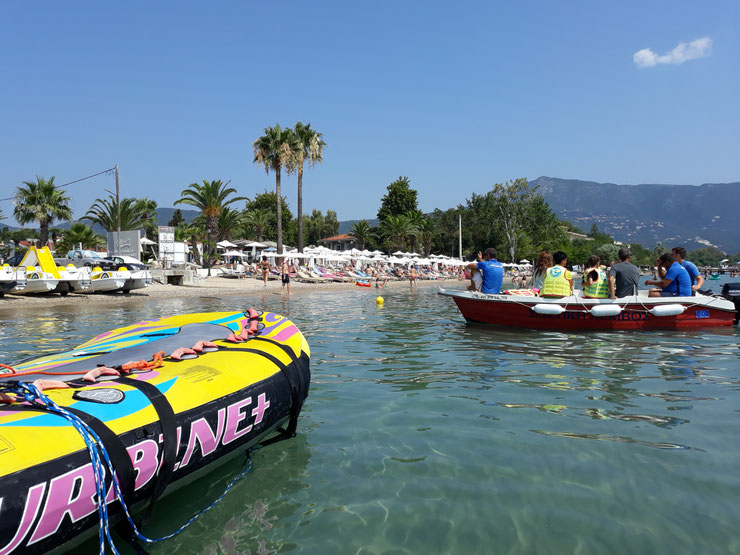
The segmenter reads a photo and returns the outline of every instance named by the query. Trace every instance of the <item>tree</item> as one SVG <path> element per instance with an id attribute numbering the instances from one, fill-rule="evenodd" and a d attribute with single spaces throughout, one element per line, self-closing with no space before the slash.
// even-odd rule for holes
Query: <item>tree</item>
<path id="1" fill-rule="evenodd" d="M 390 240 L 393 250 L 402 250 L 404 247 L 405 240 L 412 228 L 408 217 L 404 213 L 399 215 L 388 215 L 381 225 L 381 229 L 385 236 Z"/>
<path id="2" fill-rule="evenodd" d="M 309 166 L 313 166 L 323 161 L 323 150 L 326 144 L 323 140 L 323 135 L 311 128 L 311 123 L 305 125 L 299 122 L 294 125 L 294 133 L 297 143 L 295 149 L 295 163 L 297 170 L 297 213 L 298 217 L 297 226 L 297 244 L 298 252 L 303 252 L 303 242 L 302 183 L 304 162 L 308 162 Z"/>
<path id="3" fill-rule="evenodd" d="M 499 223 L 511 261 L 515 262 L 519 243 L 524 231 L 523 226 L 525 218 L 526 205 L 534 194 L 536 187 L 530 186 L 525 178 L 520 178 L 505 184 L 495 184 L 492 191 L 496 199 L 496 211 L 499 218 Z"/>
<path id="4" fill-rule="evenodd" d="M 102 227 L 108 232 L 112 232 L 118 230 L 118 205 L 115 196 L 111 195 L 107 198 L 103 199 L 97 198 L 81 220 L 87 220 Z M 144 225 L 144 221 L 141 210 L 142 206 L 136 198 L 124 198 L 120 200 L 120 227 L 121 231 L 138 229 Z"/>
<path id="5" fill-rule="evenodd" d="M 275 188 L 276 200 L 277 254 L 281 255 L 283 251 L 283 231 L 281 193 L 281 172 L 284 167 L 290 169 L 290 164 L 294 163 L 295 153 L 298 149 L 298 144 L 292 129 L 288 128 L 284 129 L 278 123 L 276 126 L 265 128 L 263 136 L 253 142 L 254 163 L 264 166 L 266 173 L 269 173 L 271 169 L 275 174 L 276 184 Z"/>
<path id="6" fill-rule="evenodd" d="M 339 224 L 336 213 L 328 209 L 325 217 L 320 210 L 314 210 L 310 216 L 305 215 L 306 231 L 306 237 L 309 244 L 314 244 L 321 239 L 336 235 L 338 231 Z"/>
<path id="7" fill-rule="evenodd" d="M 180 209 L 175 209 L 172 216 L 168 222 L 168 226 L 172 227 L 176 227 L 180 225 L 185 223 L 185 220 Z"/>
<path id="8" fill-rule="evenodd" d="M 74 249 L 77 245 L 81 244 L 83 249 L 94 249 L 103 245 L 106 243 L 105 239 L 101 236 L 95 233 L 92 228 L 81 222 L 77 222 L 71 224 L 68 230 L 63 231 L 61 242 L 56 246 L 57 252 L 65 252 Z"/>
<path id="9" fill-rule="evenodd" d="M 724 252 L 714 247 L 705 247 L 699 249 L 693 250 L 687 253 L 687 259 L 700 266 L 718 267 L 720 264 L 720 260 L 728 258 Z"/>
<path id="10" fill-rule="evenodd" d="M 387 193 L 381 200 L 381 206 L 377 214 L 378 219 L 381 225 L 387 217 L 392 216 L 405 215 L 418 209 L 418 203 L 417 198 L 418 192 L 414 189 L 410 189 L 410 181 L 408 177 L 401 176 L 387 187 Z"/>
<path id="11" fill-rule="evenodd" d="M 256 236 L 257 241 L 260 242 L 264 239 L 265 230 L 269 227 L 271 219 L 271 214 L 269 210 L 262 208 L 252 208 L 252 209 L 245 211 L 244 224 L 253 231 Z"/>
<path id="12" fill-rule="evenodd" d="M 423 256 L 428 258 L 431 253 L 433 239 L 436 233 L 436 226 L 435 221 L 430 218 L 425 217 L 417 227 L 423 247 Z"/>
<path id="13" fill-rule="evenodd" d="M 353 224 L 351 231 L 351 235 L 357 239 L 359 244 L 359 249 L 364 250 L 366 241 L 370 238 L 371 230 L 369 223 L 364 219 L 363 219 Z"/>
<path id="14" fill-rule="evenodd" d="M 237 238 L 237 234 L 242 230 L 244 223 L 244 213 L 241 211 L 227 206 L 223 208 L 219 216 L 217 224 L 217 237 L 218 241 L 231 239 L 232 237 Z"/>
<path id="15" fill-rule="evenodd" d="M 158 220 L 156 211 L 157 207 L 157 202 L 144 197 L 136 200 L 135 210 L 140 214 L 140 225 L 145 231 L 146 235 L 150 240 L 157 236 L 157 230 Z"/>
<path id="16" fill-rule="evenodd" d="M 619 247 L 613 243 L 611 244 L 604 244 L 600 245 L 595 248 L 594 253 L 600 257 L 601 263 L 607 265 L 614 261 L 618 261 L 618 255 Z"/>
<path id="17" fill-rule="evenodd" d="M 193 206 L 199 209 L 204 220 L 208 244 L 204 254 L 210 267 L 215 260 L 214 254 L 218 231 L 218 223 L 219 217 L 224 208 L 237 201 L 245 200 L 245 197 L 231 197 L 237 190 L 228 186 L 231 181 L 224 183 L 220 180 L 203 180 L 202 184 L 194 183 L 182 192 L 180 198 L 174 204 L 185 204 Z"/>
<path id="18" fill-rule="evenodd" d="M 252 199 L 247 201 L 245 205 L 247 212 L 256 209 L 261 209 L 266 210 L 269 214 L 269 224 L 264 229 L 264 237 L 269 240 L 275 240 L 277 236 L 277 197 L 274 191 L 264 191 L 266 192 L 255 195 Z M 282 197 L 280 202 L 282 216 L 283 228 L 283 242 L 286 244 L 294 244 L 297 229 L 296 222 L 288 205 L 286 197 Z"/>
<path id="19" fill-rule="evenodd" d="M 409 219 L 410 228 L 409 235 L 412 253 L 417 251 L 417 241 L 420 242 L 421 234 L 421 227 L 425 219 L 424 214 L 419 210 L 415 210 L 407 213 Z"/>
<path id="20" fill-rule="evenodd" d="M 69 206 L 70 198 L 60 189 L 55 185 L 53 175 L 49 180 L 36 176 L 36 182 L 23 182 L 24 186 L 18 187 L 15 200 L 14 217 L 22 225 L 33 222 L 38 222 L 40 227 L 40 245 L 45 246 L 48 241 L 48 232 L 50 224 L 57 220 L 65 219 L 69 220 L 72 216 L 72 212 Z"/>

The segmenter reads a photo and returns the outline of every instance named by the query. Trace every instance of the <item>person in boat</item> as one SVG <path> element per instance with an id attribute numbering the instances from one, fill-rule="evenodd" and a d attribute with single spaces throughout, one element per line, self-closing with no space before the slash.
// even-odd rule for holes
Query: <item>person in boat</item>
<path id="1" fill-rule="evenodd" d="M 541 290 L 545 275 L 548 269 L 554 266 L 553 258 L 548 250 L 543 250 L 539 256 L 532 277 L 532 289 L 539 291 Z"/>
<path id="2" fill-rule="evenodd" d="M 635 295 L 637 294 L 639 282 L 640 272 L 638 267 L 631 263 L 631 253 L 629 249 L 625 247 L 621 247 L 618 252 L 620 262 L 612 265 L 608 273 L 610 298 L 615 299 Z"/>
<path id="3" fill-rule="evenodd" d="M 664 275 L 661 279 L 645 281 L 647 285 L 655 285 L 659 287 L 651 288 L 649 292 L 649 297 L 689 297 L 692 295 L 691 284 L 691 280 L 687 271 L 677 262 L 672 254 L 668 253 L 664 253 L 656 262 L 658 267 L 659 275 Z"/>
<path id="4" fill-rule="evenodd" d="M 563 251 L 558 251 L 553 256 L 553 260 L 555 265 L 547 270 L 544 278 L 542 287 L 540 291 L 540 296 L 550 298 L 560 298 L 572 295 L 573 287 L 573 279 L 572 274 L 567 268 L 567 256 Z"/>
<path id="5" fill-rule="evenodd" d="M 678 246 L 671 249 L 675 260 L 688 272 L 692 284 L 691 288 L 693 292 L 698 291 L 704 284 L 704 278 L 695 264 L 687 260 L 686 259 L 686 248 Z"/>
<path id="6" fill-rule="evenodd" d="M 600 257 L 597 255 L 591 255 L 587 260 L 587 267 L 583 273 L 582 279 L 583 295 L 586 298 L 608 298 L 608 279 L 605 271 L 600 264 Z"/>
<path id="7" fill-rule="evenodd" d="M 502 264 L 496 258 L 497 254 L 495 248 L 488 248 L 482 253 L 478 251 L 478 262 L 474 262 L 468 265 L 468 269 L 475 269 L 480 270 L 483 280 L 481 288 L 481 293 L 494 294 L 500 294 L 504 272 Z"/>

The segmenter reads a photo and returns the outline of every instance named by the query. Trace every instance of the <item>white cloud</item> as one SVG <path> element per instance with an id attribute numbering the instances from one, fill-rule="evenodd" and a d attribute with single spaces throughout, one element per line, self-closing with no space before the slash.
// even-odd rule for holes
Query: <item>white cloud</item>
<path id="1" fill-rule="evenodd" d="M 641 68 L 652 67 L 658 64 L 680 64 L 690 60 L 708 56 L 711 52 L 712 40 L 708 37 L 704 37 L 687 43 L 683 42 L 678 44 L 672 51 L 664 55 L 658 55 L 649 48 L 640 50 L 633 55 L 633 60 L 636 65 Z"/>

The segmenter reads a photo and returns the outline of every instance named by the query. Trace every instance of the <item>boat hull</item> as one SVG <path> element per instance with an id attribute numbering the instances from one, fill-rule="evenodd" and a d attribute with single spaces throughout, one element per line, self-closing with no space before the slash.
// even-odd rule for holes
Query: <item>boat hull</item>
<path id="1" fill-rule="evenodd" d="M 648 311 L 657 305 L 677 304 L 675 299 L 650 299 L 646 297 L 631 297 L 633 303 L 625 300 L 618 301 L 569 298 L 570 302 L 565 299 L 518 298 L 503 295 L 488 295 L 445 292 L 452 297 L 466 321 L 511 327 L 567 331 L 596 331 L 703 328 L 733 325 L 734 311 L 722 306 L 727 302 L 719 299 L 716 307 L 702 303 L 698 305 L 689 300 L 681 303 L 687 307 L 682 314 L 667 316 L 656 316 Z M 621 313 L 613 316 L 594 316 L 589 309 L 599 304 L 617 304 L 622 307 Z M 533 307 L 538 304 L 562 305 L 565 309 L 561 314 L 544 314 L 536 312 Z"/>

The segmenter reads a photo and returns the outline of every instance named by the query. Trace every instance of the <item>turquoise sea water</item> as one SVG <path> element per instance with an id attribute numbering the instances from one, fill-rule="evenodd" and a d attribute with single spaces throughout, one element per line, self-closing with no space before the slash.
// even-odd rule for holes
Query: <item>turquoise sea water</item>
<path id="1" fill-rule="evenodd" d="M 296 438 L 254 452 L 252 470 L 216 508 L 176 538 L 152 548 L 152 553 L 587 553 L 740 553 L 740 348 L 740 329 L 681 332 L 566 333 L 506 330 L 464 323 L 452 300 L 436 295 L 436 288 L 385 290 L 385 307 L 375 307 L 376 289 L 345 292 L 318 292 L 285 300 L 274 294 L 240 298 L 167 300 L 108 307 L 70 307 L 20 314 L 0 312 L 0 361 L 73 346 L 105 330 L 147 318 L 186 312 L 257 307 L 292 317 L 312 346 L 312 384 Z M 235 461 L 160 502 L 146 531 L 151 535 L 168 533 L 218 495 L 241 461 Z M 89 542 L 83 551 L 94 552 L 97 546 Z"/>

